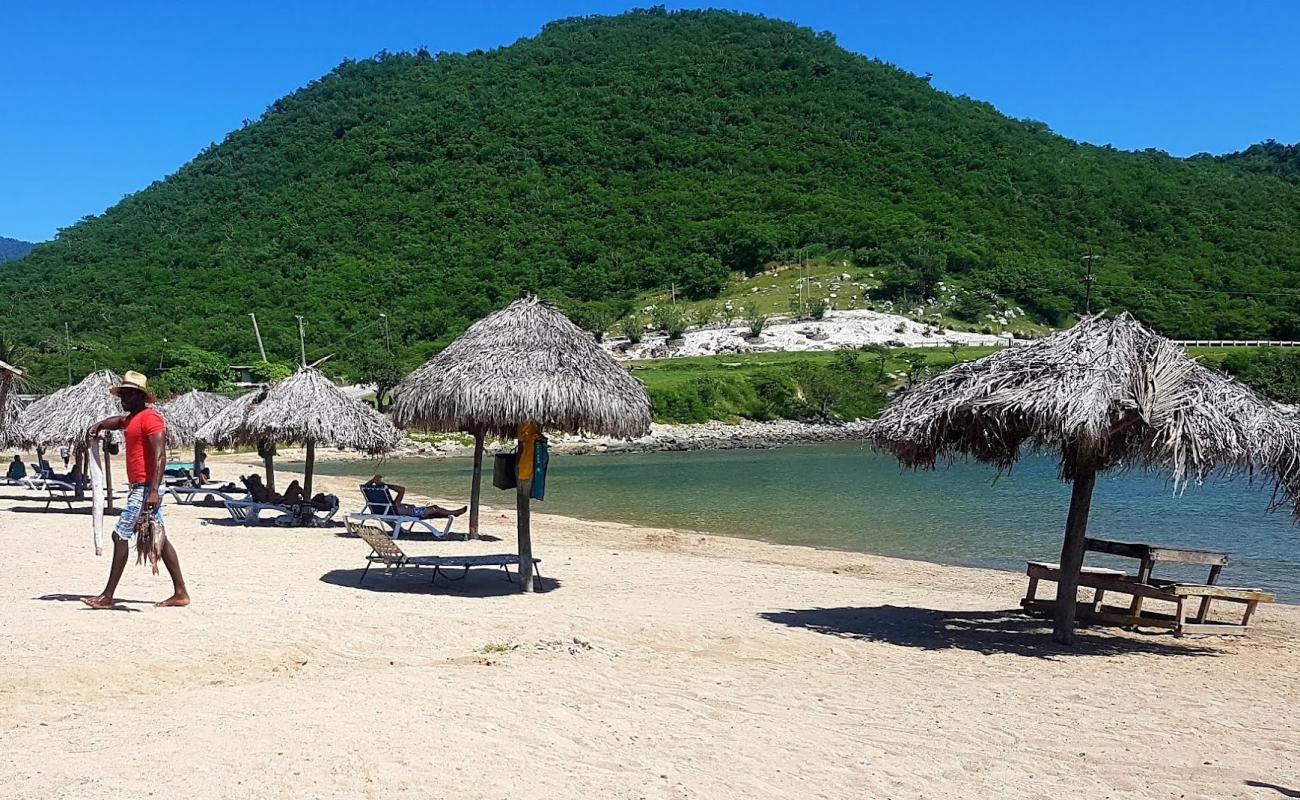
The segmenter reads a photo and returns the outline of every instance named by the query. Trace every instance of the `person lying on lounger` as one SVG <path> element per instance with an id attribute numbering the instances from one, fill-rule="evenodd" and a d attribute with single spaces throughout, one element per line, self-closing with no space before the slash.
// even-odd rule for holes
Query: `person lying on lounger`
<path id="1" fill-rule="evenodd" d="M 319 493 L 309 500 L 305 500 L 303 488 L 297 480 L 292 481 L 282 494 L 270 490 L 259 475 L 254 474 L 243 478 L 251 499 L 258 503 L 288 506 L 305 504 L 322 511 L 327 511 L 337 507 L 339 502 L 336 496 Z"/>
<path id="2" fill-rule="evenodd" d="M 437 505 L 419 506 L 408 504 L 402 502 L 407 490 L 403 486 L 385 483 L 380 475 L 376 475 L 366 482 L 365 486 L 374 486 L 385 487 L 392 492 L 394 508 L 398 515 L 415 517 L 421 519 L 454 518 L 466 512 L 468 506 L 463 506 L 458 509 L 447 509 Z"/>

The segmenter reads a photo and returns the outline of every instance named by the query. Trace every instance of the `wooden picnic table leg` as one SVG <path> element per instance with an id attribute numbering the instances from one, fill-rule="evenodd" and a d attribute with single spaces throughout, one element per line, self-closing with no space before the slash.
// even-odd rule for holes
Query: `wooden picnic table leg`
<path id="1" fill-rule="evenodd" d="M 1030 577 L 1025 600 L 1028 602 L 1035 600 L 1039 581 L 1038 577 Z"/>
<path id="2" fill-rule="evenodd" d="M 1208 595 L 1202 598 L 1195 620 L 1198 624 L 1205 622 L 1210 608 L 1212 598 Z M 1222 565 L 1213 565 L 1210 570 L 1206 585 L 1215 586 L 1222 570 Z"/>
<path id="3" fill-rule="evenodd" d="M 1241 623 L 1243 628 L 1247 628 L 1251 617 L 1258 603 L 1257 601 L 1253 600 L 1248 602 Z"/>
<path id="4" fill-rule="evenodd" d="M 1154 563 L 1150 558 L 1143 558 L 1141 561 L 1137 578 L 1137 582 L 1145 584 L 1149 582 Z M 1130 616 L 1136 617 L 1140 616 L 1144 598 L 1142 595 L 1135 593 L 1132 600 L 1129 611 Z"/>
<path id="5" fill-rule="evenodd" d="M 1183 626 L 1186 620 L 1185 615 L 1185 598 L 1180 596 L 1176 602 L 1174 635 L 1177 637 L 1183 637 Z"/>

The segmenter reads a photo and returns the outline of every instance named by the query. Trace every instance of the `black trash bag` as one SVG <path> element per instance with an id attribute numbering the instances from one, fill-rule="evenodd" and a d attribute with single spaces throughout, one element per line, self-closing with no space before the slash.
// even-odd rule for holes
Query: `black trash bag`
<path id="1" fill-rule="evenodd" d="M 513 489 L 517 487 L 517 465 L 518 455 L 515 451 L 508 453 L 498 453 L 494 455 L 493 486 L 501 490 Z"/>

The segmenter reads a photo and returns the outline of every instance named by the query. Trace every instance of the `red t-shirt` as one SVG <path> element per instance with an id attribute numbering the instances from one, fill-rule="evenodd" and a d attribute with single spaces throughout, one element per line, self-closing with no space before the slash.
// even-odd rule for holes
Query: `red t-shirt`
<path id="1" fill-rule="evenodd" d="M 148 407 L 130 416 L 124 430 L 126 445 L 126 466 L 128 482 L 132 484 L 149 484 L 154 477 L 151 472 L 155 467 L 156 463 L 148 463 L 146 440 L 148 436 L 165 431 L 165 423 L 160 414 L 151 407 Z"/>

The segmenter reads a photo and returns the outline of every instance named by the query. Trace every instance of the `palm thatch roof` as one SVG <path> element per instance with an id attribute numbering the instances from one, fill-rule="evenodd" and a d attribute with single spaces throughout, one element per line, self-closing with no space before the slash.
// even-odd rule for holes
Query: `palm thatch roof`
<path id="1" fill-rule="evenodd" d="M 19 432 L 24 442 L 32 446 L 55 447 L 65 445 L 74 447 L 85 442 L 87 429 L 96 422 L 123 413 L 122 405 L 109 390 L 120 383 L 120 376 L 109 370 L 101 370 L 90 374 L 79 383 L 59 390 L 32 403 L 20 413 L 18 423 Z"/>
<path id="2" fill-rule="evenodd" d="M 446 349 L 412 373 L 394 391 L 393 417 L 399 426 L 434 430 L 484 432 L 507 438 L 515 436 L 520 425 L 532 422 L 548 430 L 625 437 L 642 436 L 650 429 L 650 402 L 644 387 L 593 340 L 552 305 L 534 297 L 525 297 L 475 323 Z"/>
<path id="3" fill-rule="evenodd" d="M 19 415 L 22 407 L 18 399 L 17 392 L 6 386 L 0 385 L 0 450 L 5 450 L 22 447 L 25 443 L 18 426 Z M 5 382 L 0 378 L 0 384 Z"/>
<path id="4" fill-rule="evenodd" d="M 157 408 L 166 421 L 168 445 L 175 448 L 191 446 L 197 441 L 196 432 L 209 420 L 232 402 L 230 398 L 213 393 L 193 390 L 181 396 L 162 404 Z"/>
<path id="5" fill-rule="evenodd" d="M 303 367 L 291 376 L 270 386 L 263 399 L 252 406 L 243 426 L 243 436 L 248 443 L 263 440 L 291 444 L 325 444 L 361 451 L 374 455 L 391 451 L 400 441 L 401 435 L 385 417 L 369 405 L 350 397 L 318 370 L 312 367 Z"/>
<path id="6" fill-rule="evenodd" d="M 331 445 L 376 454 L 391 451 L 400 441 L 401 435 L 384 416 L 365 403 L 352 399 L 315 368 L 305 366 L 288 378 L 261 389 L 254 390 L 229 403 L 196 431 L 198 441 L 224 447 L 271 442 L 287 444 L 316 444 Z"/>
<path id="7" fill-rule="evenodd" d="M 0 448 L 8 449 L 22 445 L 22 439 L 17 428 L 18 414 L 21 409 L 17 396 L 17 384 L 22 378 L 22 371 L 0 360 Z"/>
<path id="8" fill-rule="evenodd" d="M 231 401 L 195 430 L 195 437 L 197 441 L 220 447 L 231 447 L 245 443 L 244 432 L 244 425 L 253 407 L 265 398 L 267 389 L 263 387 L 251 391 Z"/>
<path id="9" fill-rule="evenodd" d="M 1300 518 L 1300 428 L 1274 405 L 1234 380 L 1189 358 L 1181 349 L 1125 314 L 1115 319 L 1088 316 L 1071 329 L 952 368 L 901 395 L 882 412 L 870 431 L 875 444 L 911 467 L 932 468 L 939 459 L 973 458 L 1007 471 L 1025 451 L 1061 450 L 1061 478 L 1071 480 L 1078 463 L 1100 471 L 1116 466 L 1167 469 L 1177 487 L 1200 481 L 1215 471 L 1269 474 L 1296 515 Z"/>

